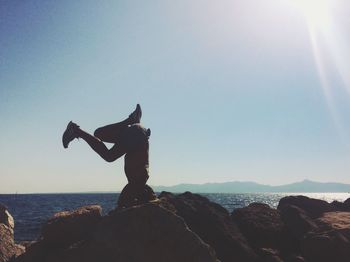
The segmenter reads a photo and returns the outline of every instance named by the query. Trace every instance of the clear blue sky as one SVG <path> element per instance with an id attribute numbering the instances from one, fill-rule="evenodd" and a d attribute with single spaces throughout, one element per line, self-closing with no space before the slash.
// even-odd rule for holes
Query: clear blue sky
<path id="1" fill-rule="evenodd" d="M 93 132 L 97 127 L 124 119 L 139 102 L 144 111 L 143 124 L 151 128 L 150 153 L 151 170 L 149 184 L 156 185 L 234 181 L 252 181 L 275 185 L 307 179 L 350 183 L 350 74 L 350 32 L 349 3 L 345 0 L 257 0 L 101 1 L 3 0 L 0 4 L 0 144 L 0 193 L 96 191 L 119 190 L 126 184 L 122 160 L 112 163 L 105 162 L 89 148 L 85 141 L 73 141 L 68 149 L 62 149 L 61 136 L 69 120 L 73 120 L 89 132 Z"/>

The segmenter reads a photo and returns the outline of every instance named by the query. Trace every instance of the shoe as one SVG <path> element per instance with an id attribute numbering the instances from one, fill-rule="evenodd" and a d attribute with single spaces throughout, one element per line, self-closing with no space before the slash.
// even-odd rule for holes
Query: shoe
<path id="1" fill-rule="evenodd" d="M 141 108 L 139 104 L 137 104 L 136 108 L 129 116 L 130 121 L 131 119 L 131 124 L 140 123 L 140 120 L 142 116 L 142 112 Z"/>
<path id="2" fill-rule="evenodd" d="M 78 138 L 77 131 L 76 131 L 79 126 L 71 121 L 70 121 L 67 126 L 66 130 L 65 130 L 63 135 L 62 138 L 63 147 L 66 148 L 68 148 L 68 144 L 73 140 L 76 138 Z"/>

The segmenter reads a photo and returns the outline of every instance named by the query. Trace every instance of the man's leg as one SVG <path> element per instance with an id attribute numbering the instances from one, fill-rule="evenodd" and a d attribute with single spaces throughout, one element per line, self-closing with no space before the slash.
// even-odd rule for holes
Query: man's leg
<path id="1" fill-rule="evenodd" d="M 70 121 L 62 137 L 62 140 L 64 148 L 68 148 L 69 143 L 76 138 L 81 138 L 86 141 L 93 150 L 97 153 L 105 160 L 108 162 L 112 162 L 119 158 L 126 153 L 125 148 L 121 145 L 115 145 L 109 150 L 106 146 L 99 138 L 95 137 L 81 129 L 78 125 Z"/>
<path id="2" fill-rule="evenodd" d="M 127 129 L 130 124 L 130 123 L 129 119 L 126 119 L 122 121 L 121 122 L 104 126 L 96 129 L 94 133 L 94 136 L 100 139 L 101 141 L 111 143 L 117 143 L 119 139 L 118 139 L 123 130 Z"/>
<path id="3" fill-rule="evenodd" d="M 130 114 L 128 118 L 118 123 L 107 125 L 99 128 L 95 130 L 94 135 L 96 137 L 105 142 L 112 143 L 117 143 L 118 141 L 119 136 L 122 132 L 124 130 L 130 125 L 137 123 L 139 123 L 141 118 L 142 114 L 141 108 L 139 104 L 137 104 L 136 109 Z"/>
<path id="4" fill-rule="evenodd" d="M 99 138 L 95 137 L 88 133 L 84 131 L 78 127 L 76 130 L 76 134 L 78 138 L 81 138 L 87 142 L 91 148 L 105 160 L 108 162 L 112 162 L 119 158 L 123 155 L 125 154 L 125 150 L 124 150 L 116 145 L 115 145 L 110 149 L 109 150 L 106 146 Z"/>

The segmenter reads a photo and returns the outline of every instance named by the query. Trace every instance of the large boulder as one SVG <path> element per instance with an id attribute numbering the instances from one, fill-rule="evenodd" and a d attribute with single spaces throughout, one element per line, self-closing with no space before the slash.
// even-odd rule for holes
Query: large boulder
<path id="1" fill-rule="evenodd" d="M 280 208 L 282 220 L 283 220 L 290 235 L 291 235 L 296 238 L 297 241 L 301 240 L 306 233 L 317 230 L 318 226 L 317 225 L 307 214 L 304 210 L 296 206 L 292 205 L 285 205 Z"/>
<path id="2" fill-rule="evenodd" d="M 65 211 L 54 214 L 54 216 L 48 220 L 46 224 L 42 227 L 42 237 L 46 245 L 57 247 L 62 246 L 67 246 L 80 240 L 83 240 L 88 238 L 94 230 L 97 224 L 101 218 L 102 208 L 97 205 L 92 205 L 79 208 L 73 211 Z"/>
<path id="3" fill-rule="evenodd" d="M 323 213 L 328 212 L 335 211 L 335 210 L 334 206 L 333 206 L 327 202 L 322 200 L 309 198 L 305 196 L 288 196 L 283 198 L 279 201 L 279 203 L 277 209 L 281 210 L 281 209 L 287 205 L 293 205 L 298 207 L 302 209 L 312 218 L 316 218 L 320 217 Z"/>
<path id="4" fill-rule="evenodd" d="M 246 237 L 251 245 L 256 248 L 274 248 L 281 249 L 285 241 L 285 226 L 281 218 L 280 212 L 277 210 L 272 208 L 265 204 L 259 203 L 253 203 L 246 207 L 235 209 L 232 213 L 232 219 L 236 222 L 244 236 Z"/>
<path id="5" fill-rule="evenodd" d="M 318 225 L 318 230 L 307 234 L 301 243 L 302 251 L 307 261 L 314 262 L 348 262 L 350 258 L 350 212 L 329 212 L 322 214 L 324 215 L 315 221 Z"/>
<path id="6" fill-rule="evenodd" d="M 231 219 L 227 210 L 218 204 L 212 202 L 202 196 L 188 192 L 182 194 L 176 195 L 167 192 L 163 192 L 158 196 L 163 200 L 165 200 L 171 204 L 176 210 L 176 214 L 183 218 L 190 229 L 200 236 L 204 241 L 214 248 L 220 261 L 224 262 L 233 261 L 237 261 L 248 262 L 256 260 L 257 256 L 237 227 L 237 226 Z"/>
<path id="7" fill-rule="evenodd" d="M 33 261 L 40 262 L 93 262 L 100 261 L 107 262 L 122 261 L 139 262 L 144 261 L 161 262 L 165 261 L 174 262 L 180 261 L 187 262 L 218 262 L 215 255 L 215 251 L 188 228 L 183 219 L 168 210 L 163 208 L 157 204 L 150 203 L 129 208 L 116 210 L 109 215 L 101 218 L 96 227 L 85 226 L 85 231 L 89 232 L 88 237 L 84 239 L 72 243 L 69 247 L 65 246 L 56 247 L 44 244 L 47 239 L 43 238 L 36 243 L 30 246 L 28 252 L 16 259 L 15 262 L 29 262 Z M 79 211 L 77 216 L 83 216 Z"/>
<path id="8" fill-rule="evenodd" d="M 7 211 L 6 207 L 0 204 L 0 262 L 7 262 L 11 260 L 12 258 L 17 256 L 23 253 L 25 249 L 24 247 L 19 245 L 15 244 L 14 239 L 14 221 L 12 217 L 8 211 Z"/>
<path id="9" fill-rule="evenodd" d="M 176 215 L 174 213 L 155 204 L 145 204 L 145 205 L 116 212 L 104 219 L 97 228 L 95 235 L 95 240 L 98 245 L 105 247 L 106 252 L 111 252 L 120 257 L 120 261 L 165 261 L 174 262 L 181 261 L 185 262 L 206 261 L 217 261 L 214 250 L 188 228 L 183 219 Z"/>

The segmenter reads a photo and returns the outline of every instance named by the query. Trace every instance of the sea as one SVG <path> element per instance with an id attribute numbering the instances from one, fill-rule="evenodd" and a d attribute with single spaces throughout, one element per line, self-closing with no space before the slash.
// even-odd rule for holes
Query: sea
<path id="1" fill-rule="evenodd" d="M 15 242 L 28 241 L 32 241 L 38 239 L 42 225 L 56 212 L 73 210 L 81 206 L 97 204 L 101 206 L 105 215 L 116 206 L 119 194 L 117 193 L 63 193 L 61 194 L 12 194 L 0 195 L 0 202 L 6 206 L 14 218 L 15 222 Z M 202 194 L 214 202 L 218 203 L 224 207 L 230 212 L 237 208 L 245 207 L 251 203 L 256 202 L 265 203 L 274 208 L 276 208 L 280 199 L 288 195 L 304 195 L 313 198 L 324 200 L 328 202 L 337 201 L 343 202 L 350 197 L 350 193 L 240 193 L 238 194 L 212 193 L 210 194 Z"/>

